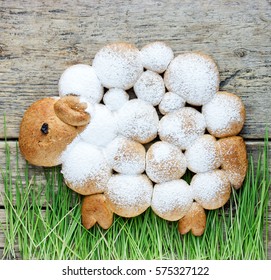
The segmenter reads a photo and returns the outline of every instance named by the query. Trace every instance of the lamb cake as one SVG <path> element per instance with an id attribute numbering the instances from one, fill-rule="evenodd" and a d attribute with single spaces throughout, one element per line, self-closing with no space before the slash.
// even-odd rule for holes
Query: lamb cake
<path id="1" fill-rule="evenodd" d="M 93 60 L 92 65 L 79 64 L 71 66 L 64 71 L 59 80 L 59 96 L 45 98 L 37 101 L 26 110 L 20 126 L 19 145 L 21 153 L 29 163 L 40 166 L 53 166 L 60 165 L 66 185 L 74 191 L 82 195 L 82 223 L 88 230 L 97 223 L 104 229 L 108 229 L 113 222 L 114 215 L 130 218 L 141 214 L 150 207 L 156 215 L 166 220 L 178 222 L 178 230 L 182 235 L 190 231 L 197 236 L 203 235 L 206 224 L 206 211 L 220 208 L 229 200 L 232 188 L 239 189 L 245 177 L 248 163 L 245 142 L 239 135 L 245 121 L 245 109 L 241 99 L 235 94 L 219 90 L 219 74 L 217 66 L 210 56 L 197 52 L 184 53 L 176 56 L 168 45 L 162 42 L 154 42 L 145 46 L 140 50 L 130 43 L 113 43 L 105 46 L 98 51 Z M 189 184 L 182 178 L 189 170 L 193 176 Z"/>

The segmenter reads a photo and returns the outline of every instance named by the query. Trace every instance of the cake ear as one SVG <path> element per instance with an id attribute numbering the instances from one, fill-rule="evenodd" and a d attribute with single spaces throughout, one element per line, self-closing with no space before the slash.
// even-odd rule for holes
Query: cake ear
<path id="1" fill-rule="evenodd" d="M 60 98 L 54 105 L 55 115 L 56 113 L 57 117 L 65 123 L 74 126 L 84 126 L 88 124 L 90 120 L 90 114 L 85 111 L 87 108 L 87 103 L 83 102 L 80 102 L 80 98 L 77 96 L 71 95 L 67 95 L 65 96 Z"/>

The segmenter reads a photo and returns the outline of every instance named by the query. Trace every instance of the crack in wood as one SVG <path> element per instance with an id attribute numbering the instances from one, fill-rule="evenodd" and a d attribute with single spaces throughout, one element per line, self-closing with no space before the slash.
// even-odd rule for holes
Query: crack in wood
<path id="1" fill-rule="evenodd" d="M 219 86 L 222 87 L 223 87 L 230 83 L 241 71 L 240 69 L 238 70 L 237 70 L 232 74 L 228 77 L 221 81 Z"/>

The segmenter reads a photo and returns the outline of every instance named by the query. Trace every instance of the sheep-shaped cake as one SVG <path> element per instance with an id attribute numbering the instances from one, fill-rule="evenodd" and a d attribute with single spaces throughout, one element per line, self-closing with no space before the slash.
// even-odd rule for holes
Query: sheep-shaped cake
<path id="1" fill-rule="evenodd" d="M 160 217 L 169 221 L 178 221 L 178 229 L 182 235 L 190 231 L 195 235 L 203 235 L 206 223 L 205 209 L 210 210 L 220 208 L 229 200 L 232 187 L 239 189 L 245 177 L 248 163 L 245 143 L 239 135 L 245 120 L 245 109 L 241 100 L 236 94 L 219 91 L 219 73 L 216 65 L 210 56 L 196 52 L 185 53 L 175 57 L 171 48 L 163 42 L 154 42 L 138 50 L 134 45 L 126 43 L 114 43 L 101 48 L 95 56 L 92 65 L 79 64 L 71 66 L 64 71 L 59 80 L 59 96 L 41 99 L 32 104 L 25 113 L 20 126 L 19 145 L 22 155 L 32 164 L 45 167 L 61 165 L 64 179 L 68 187 L 83 196 L 82 209 L 82 223 L 88 229 L 97 223 L 104 229 L 109 228 L 113 221 L 113 214 L 129 218 L 142 214 L 149 206 Z M 188 169 L 193 175 L 190 185 L 182 178 Z M 136 97 L 131 99 L 127 90 L 134 93 Z"/>

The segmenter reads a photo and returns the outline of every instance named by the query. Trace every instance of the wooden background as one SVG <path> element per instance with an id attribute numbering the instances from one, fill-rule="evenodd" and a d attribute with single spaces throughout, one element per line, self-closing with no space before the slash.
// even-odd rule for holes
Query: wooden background
<path id="1" fill-rule="evenodd" d="M 7 138 L 11 146 L 13 159 L 15 155 L 15 146 L 18 135 L 19 126 L 23 113 L 30 104 L 43 97 L 58 95 L 57 85 L 60 75 L 68 66 L 78 63 L 91 64 L 95 54 L 101 47 L 110 42 L 123 41 L 134 43 L 140 48 L 146 44 L 158 40 L 166 41 L 172 48 L 176 55 L 186 51 L 199 50 L 212 56 L 217 63 L 221 77 L 220 88 L 235 93 L 241 97 L 247 110 L 246 122 L 241 134 L 245 139 L 249 150 L 256 160 L 259 147 L 263 147 L 263 140 L 266 126 L 271 131 L 271 0 L 215 1 L 203 1 L 175 0 L 153 1 L 149 0 L 139 1 L 91 1 L 87 0 L 77 1 L 35 1 L 27 0 L 17 1 L 9 0 L 5 1 L 1 0 L 0 5 L 0 165 L 4 167 L 4 138 L 3 117 L 5 112 L 7 127 Z M 3 246 L 4 238 L 0 228 L 0 258 Z M 0 220 L 4 221 L 4 210 L 0 203 Z M 24 168 L 24 161 L 20 158 L 20 168 Z M 3 191 L 3 184 L 0 178 L 0 192 Z M 271 256 L 271 240 L 269 246 L 269 259 Z M 271 222 L 269 228 L 271 232 Z"/>

